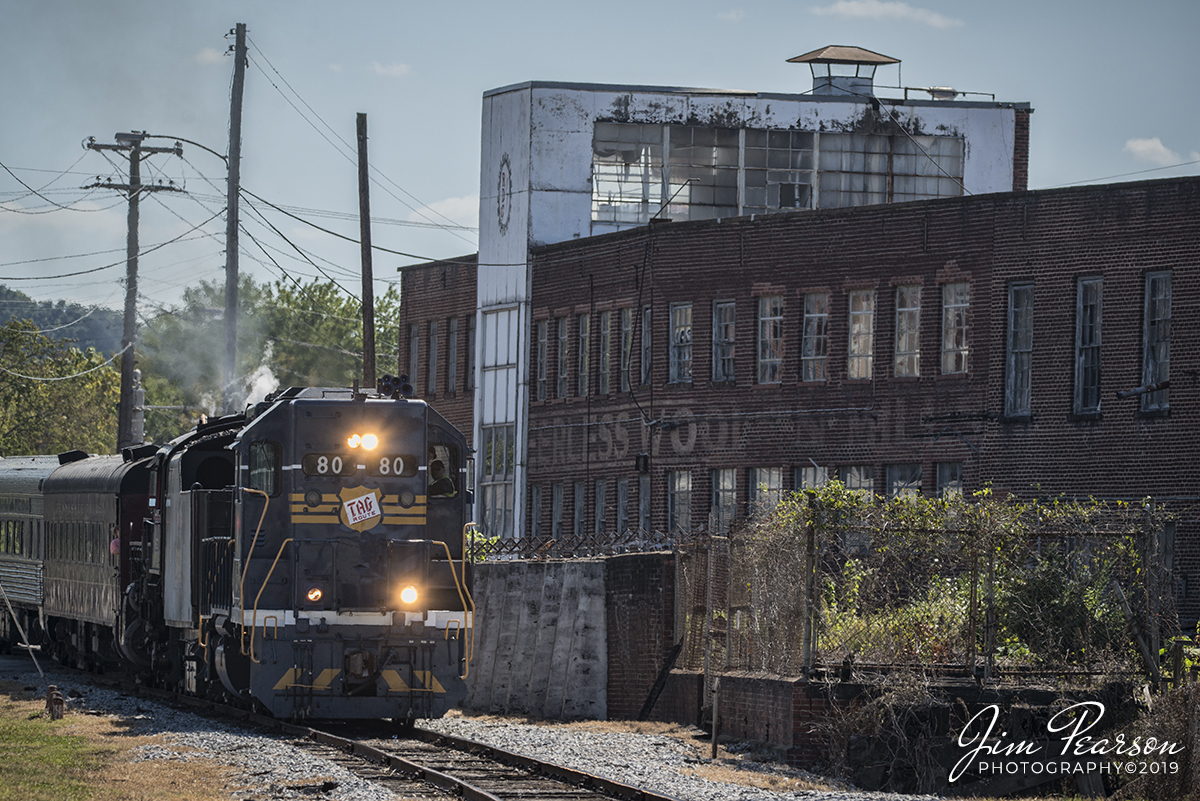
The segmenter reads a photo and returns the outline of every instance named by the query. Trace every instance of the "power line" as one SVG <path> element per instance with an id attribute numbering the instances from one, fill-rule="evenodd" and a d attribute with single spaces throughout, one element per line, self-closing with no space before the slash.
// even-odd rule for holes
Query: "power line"
<path id="1" fill-rule="evenodd" d="M 97 272 L 117 266 L 126 264 L 127 260 L 123 260 L 87 270 L 64 274 L 47 276 L 23 276 L 19 277 L 13 276 L 0 276 L 0 280 L 7 281 L 19 281 L 46 280 L 73 277 Z M 200 228 L 225 212 L 223 208 L 211 217 L 174 238 L 144 250 L 139 251 L 138 256 L 146 255 L 168 245 L 181 240 L 188 234 Z"/>
<path id="2" fill-rule="evenodd" d="M 118 351 L 111 357 L 100 364 L 87 370 L 69 376 L 51 377 L 42 377 L 30 376 L 19 373 L 0 367 L 0 371 L 23 379 L 44 382 L 48 382 L 68 380 L 86 375 L 101 369 L 110 364 L 119 356 L 132 347 L 132 342 L 124 348 Z"/>
<path id="3" fill-rule="evenodd" d="M 250 43 L 272 70 L 296 97 L 344 146 L 345 150 L 340 149 L 301 112 L 271 79 L 254 58 L 250 59 L 272 86 L 314 130 L 345 158 L 352 163 L 356 163 L 355 158 L 348 154 L 356 153 L 356 149 L 352 147 L 330 126 L 321 117 L 299 94 L 287 81 L 254 41 L 250 39 Z M 458 225 L 441 213 L 436 211 L 395 182 L 376 167 L 372 166 L 371 171 L 378 174 L 419 205 L 415 207 L 372 178 L 374 183 L 399 202 L 437 227 L 445 228 L 452 234 L 465 241 L 470 242 L 467 238 L 460 235 L 451 228 L 434 223 L 421 209 L 426 209 L 450 223 L 457 229 Z"/>
<path id="4" fill-rule="evenodd" d="M 1200 160 L 1193 160 L 1185 162 L 1159 167 L 1130 172 L 1098 178 L 1086 179 L 1070 183 L 1057 185 L 1046 187 L 1040 187 L 1040 189 L 1049 189 L 1060 188 L 1093 182 L 1094 181 L 1104 181 L 1133 175 L 1137 175 L 1199 164 Z"/>

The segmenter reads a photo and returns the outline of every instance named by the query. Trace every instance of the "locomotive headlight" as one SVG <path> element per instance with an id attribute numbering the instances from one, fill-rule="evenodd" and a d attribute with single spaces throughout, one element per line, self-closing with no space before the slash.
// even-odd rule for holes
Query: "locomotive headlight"
<path id="1" fill-rule="evenodd" d="M 362 438 L 358 434 L 354 434 L 349 437 L 347 441 L 347 445 L 351 448 L 358 448 L 362 443 Z"/>
<path id="2" fill-rule="evenodd" d="M 317 603 L 322 599 L 323 593 L 320 587 L 314 586 L 307 589 L 306 596 L 307 600 L 312 603 Z"/>
<path id="3" fill-rule="evenodd" d="M 408 586 L 403 588 L 400 594 L 401 601 L 408 606 L 416 603 L 418 596 L 418 592 L 415 586 Z"/>
<path id="4" fill-rule="evenodd" d="M 362 437 L 362 447 L 367 450 L 372 450 L 376 448 L 378 444 L 378 440 L 375 434 L 367 434 Z"/>

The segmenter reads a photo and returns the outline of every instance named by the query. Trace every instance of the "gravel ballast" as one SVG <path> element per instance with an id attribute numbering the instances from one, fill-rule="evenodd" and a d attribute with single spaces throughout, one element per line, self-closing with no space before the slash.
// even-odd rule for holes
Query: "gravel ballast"
<path id="1" fill-rule="evenodd" d="M 132 724 L 131 734 L 161 737 L 162 745 L 138 746 L 133 757 L 151 768 L 156 761 L 206 759 L 232 768 L 231 798 L 259 800 L 321 798 L 337 801 L 389 801 L 398 797 L 379 785 L 364 780 L 339 765 L 291 743 L 288 737 L 217 721 L 151 701 L 84 684 L 76 677 L 49 672 L 43 680 L 35 671 L 0 676 L 36 688 L 36 694 L 44 695 L 47 684 L 56 684 L 67 697 L 67 710 L 115 716 Z M 550 723 L 540 724 L 504 718 L 451 715 L 439 720 L 420 722 L 421 727 L 555 763 L 685 801 L 776 801 L 799 798 L 827 801 L 931 801 L 937 796 L 910 796 L 852 790 L 778 792 L 709 780 L 693 774 L 706 762 L 697 756 L 708 745 L 662 734 L 588 730 L 584 727 Z M 721 761 L 727 766 L 784 778 L 820 779 L 776 764 L 731 759 Z"/>

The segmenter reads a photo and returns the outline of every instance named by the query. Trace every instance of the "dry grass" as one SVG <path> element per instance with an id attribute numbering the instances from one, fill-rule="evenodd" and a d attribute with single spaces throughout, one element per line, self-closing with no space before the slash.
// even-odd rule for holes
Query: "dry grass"
<path id="1" fill-rule="evenodd" d="M 116 718 L 78 713 L 70 709 L 61 721 L 51 721 L 44 710 L 44 700 L 25 691 L 20 684 L 0 680 L 0 729 L 5 735 L 0 741 L 0 801 L 34 801 L 68 799 L 119 799 L 129 801 L 226 801 L 238 787 L 230 768 L 203 758 L 133 762 L 135 747 L 156 745 L 182 754 L 186 749 L 173 745 L 160 736 L 141 736 L 132 732 L 128 723 Z"/>

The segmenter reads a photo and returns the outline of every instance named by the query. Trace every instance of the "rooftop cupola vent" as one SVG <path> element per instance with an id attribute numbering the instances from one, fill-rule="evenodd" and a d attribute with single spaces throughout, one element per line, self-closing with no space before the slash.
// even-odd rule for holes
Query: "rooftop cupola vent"
<path id="1" fill-rule="evenodd" d="M 828 46 L 788 59 L 788 63 L 806 63 L 810 65 L 813 77 L 813 94 L 828 95 L 874 96 L 873 80 L 876 68 L 881 65 L 899 64 L 900 60 L 855 46 Z"/>

